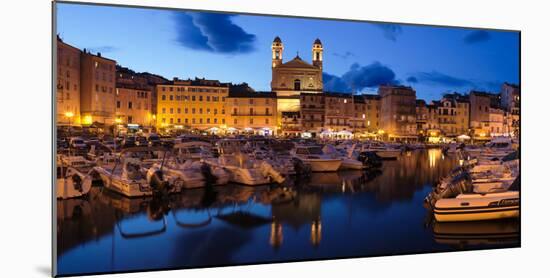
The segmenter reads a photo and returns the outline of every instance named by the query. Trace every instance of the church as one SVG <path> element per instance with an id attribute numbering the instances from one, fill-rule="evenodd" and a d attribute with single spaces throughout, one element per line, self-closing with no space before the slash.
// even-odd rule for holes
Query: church
<path id="1" fill-rule="evenodd" d="M 283 54 L 284 46 L 282 41 L 277 35 L 272 44 L 272 72 L 271 91 L 276 92 L 277 98 L 277 106 L 279 121 L 282 112 L 296 112 L 300 111 L 300 93 L 323 93 L 322 69 L 323 59 L 323 47 L 321 42 L 318 38 L 313 42 L 312 49 L 312 62 L 311 64 L 303 60 L 298 54 L 291 61 L 283 62 Z"/>

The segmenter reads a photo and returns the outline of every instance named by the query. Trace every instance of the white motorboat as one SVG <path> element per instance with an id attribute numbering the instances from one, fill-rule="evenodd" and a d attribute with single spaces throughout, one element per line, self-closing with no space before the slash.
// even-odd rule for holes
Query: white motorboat
<path id="1" fill-rule="evenodd" d="M 76 169 L 72 167 L 67 167 L 62 164 L 58 164 L 56 172 L 56 199 L 62 199 L 77 198 L 88 194 L 92 186 L 92 177 L 88 174 L 84 174 Z"/>
<path id="2" fill-rule="evenodd" d="M 197 172 L 201 173 L 202 177 L 205 182 L 210 182 L 210 179 L 216 185 L 223 185 L 228 183 L 230 179 L 230 174 L 219 165 L 210 150 L 213 146 L 209 143 L 197 141 L 190 142 L 186 142 L 174 145 L 173 154 L 179 163 L 188 163 L 184 165 L 179 166 L 195 172 L 195 177 Z M 193 163 L 189 163 L 190 160 Z"/>
<path id="3" fill-rule="evenodd" d="M 129 197 L 151 196 L 155 192 L 174 192 L 175 187 L 170 188 L 168 182 L 164 181 L 162 165 L 155 164 L 149 169 L 142 166 L 142 160 L 133 153 L 148 152 L 167 152 L 163 147 L 133 147 L 122 150 L 118 159 L 111 168 L 110 164 L 94 167 L 94 171 L 98 173 L 102 180 L 105 188 Z"/>
<path id="4" fill-rule="evenodd" d="M 425 200 L 432 207 L 435 219 L 440 222 L 468 221 L 489 220 L 519 217 L 519 176 L 516 176 L 514 180 L 508 179 L 499 179 L 488 182 L 472 180 L 472 175 L 466 171 L 454 171 L 452 178 L 445 179 Z"/>
<path id="5" fill-rule="evenodd" d="M 342 163 L 342 159 L 330 157 L 330 156 L 323 153 L 321 147 L 317 146 L 307 146 L 296 146 L 292 152 L 293 156 L 297 158 L 307 165 L 310 165 L 312 172 L 332 172 L 337 171 L 340 167 Z"/>
<path id="6" fill-rule="evenodd" d="M 354 154 L 355 144 L 353 146 L 349 146 L 345 149 L 339 150 L 333 146 L 327 143 L 322 149 L 324 153 L 334 158 L 340 158 L 342 161 L 341 165 L 339 169 L 342 170 L 362 170 L 367 167 L 360 161 L 354 158 Z M 341 152 L 348 150 L 346 154 Z"/>
<path id="7" fill-rule="evenodd" d="M 266 161 L 258 161 L 243 153 L 238 153 L 234 155 L 223 154 L 219 157 L 216 165 L 219 165 L 231 173 L 230 181 L 233 182 L 248 185 L 259 185 L 268 184 L 273 182 L 280 183 L 284 182 L 285 178 Z M 212 161 L 208 162 L 213 164 Z"/>
<path id="8" fill-rule="evenodd" d="M 376 141 L 372 141 L 364 151 L 372 151 L 374 152 L 383 159 L 397 159 L 398 157 L 401 153 L 401 149 L 392 147 L 385 144 L 381 142 Z"/>

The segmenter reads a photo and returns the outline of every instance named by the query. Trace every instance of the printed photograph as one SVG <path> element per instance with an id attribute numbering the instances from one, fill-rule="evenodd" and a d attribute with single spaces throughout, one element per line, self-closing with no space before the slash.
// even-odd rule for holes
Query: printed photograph
<path id="1" fill-rule="evenodd" d="M 274 263 L 520 247 L 520 31 L 222 12 L 60 2 L 53 2 L 53 129 L 56 141 L 54 158 L 54 274 L 61 276 Z"/>

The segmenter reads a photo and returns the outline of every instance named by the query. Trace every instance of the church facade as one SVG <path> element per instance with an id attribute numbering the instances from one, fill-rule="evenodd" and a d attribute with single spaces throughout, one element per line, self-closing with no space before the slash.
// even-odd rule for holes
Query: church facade
<path id="1" fill-rule="evenodd" d="M 305 61 L 298 55 L 289 61 L 283 62 L 283 55 L 284 45 L 280 38 L 276 37 L 272 44 L 272 72 L 271 91 L 276 93 L 277 97 L 278 122 L 281 123 L 281 118 L 282 112 L 300 112 L 300 93 L 323 93 L 322 69 L 323 63 L 323 47 L 321 41 L 318 39 L 315 40 L 312 47 L 312 64 Z"/>

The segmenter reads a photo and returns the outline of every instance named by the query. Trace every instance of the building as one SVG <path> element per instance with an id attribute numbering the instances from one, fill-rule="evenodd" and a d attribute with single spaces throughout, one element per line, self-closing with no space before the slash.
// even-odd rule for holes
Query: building
<path id="1" fill-rule="evenodd" d="M 171 81 L 164 84 L 157 84 L 157 111 L 158 113 L 156 117 L 157 123 L 157 128 L 162 131 L 167 131 L 189 129 L 204 131 L 211 130 L 215 131 L 226 124 L 226 111 L 225 104 L 229 89 L 229 84 L 220 82 L 216 80 L 198 79 L 199 78 L 184 80 L 175 78 Z"/>
<path id="2" fill-rule="evenodd" d="M 445 94 L 440 102 L 434 102 L 437 107 L 437 117 L 438 129 L 447 137 L 455 137 L 461 135 L 467 135 L 469 132 L 469 118 L 470 110 L 468 98 L 457 93 Z"/>
<path id="3" fill-rule="evenodd" d="M 228 113 L 227 127 L 235 130 L 240 133 L 263 135 L 275 135 L 277 128 L 277 95 L 273 92 L 262 92 L 240 91 L 231 91 L 228 96 L 226 105 Z"/>
<path id="4" fill-rule="evenodd" d="M 367 107 L 366 101 L 364 97 L 360 95 L 353 95 L 351 99 L 351 104 L 349 105 L 350 111 L 349 126 L 352 130 L 352 132 L 359 135 L 367 132 L 367 119 L 366 115 Z"/>
<path id="5" fill-rule="evenodd" d="M 104 127 L 114 125 L 115 121 L 115 83 L 116 61 L 103 57 L 98 53 L 95 55 L 84 50 L 81 54 L 80 64 L 81 82 L 80 101 L 82 125 L 87 126 L 93 124 Z"/>
<path id="6" fill-rule="evenodd" d="M 363 94 L 362 96 L 365 102 L 366 108 L 365 114 L 366 114 L 365 121 L 366 119 L 367 132 L 372 134 L 377 133 L 380 128 L 380 119 L 381 99 L 379 95 Z"/>
<path id="7" fill-rule="evenodd" d="M 354 113 L 351 94 L 326 92 L 324 95 L 325 101 L 325 115 L 324 130 L 330 137 L 343 138 L 349 137 L 353 130 L 350 125 L 350 121 Z"/>
<path id="8" fill-rule="evenodd" d="M 381 98 L 381 118 L 380 127 L 384 137 L 390 140 L 413 140 L 417 138 L 416 127 L 416 92 L 411 87 L 392 85 L 380 85 L 378 92 Z"/>
<path id="9" fill-rule="evenodd" d="M 81 51 L 78 49 L 70 45 L 65 43 L 57 35 L 57 74 L 56 97 L 56 125 L 80 125 L 80 59 Z"/>
<path id="10" fill-rule="evenodd" d="M 496 105 L 497 95 L 485 92 L 477 91 L 471 91 L 469 96 L 470 108 L 470 134 L 473 135 L 474 139 L 481 140 L 488 140 L 491 132 L 490 126 L 491 116 L 490 110 L 493 106 L 494 109 Z"/>
<path id="11" fill-rule="evenodd" d="M 301 104 L 300 112 L 301 118 L 302 130 L 305 134 L 314 138 L 318 136 L 322 131 L 324 126 L 325 120 L 325 95 L 316 93 L 300 93 L 300 106 Z"/>
<path id="12" fill-rule="evenodd" d="M 117 69 L 116 77 L 117 79 L 117 84 L 124 84 L 132 86 L 138 86 L 147 90 L 151 91 L 152 108 L 151 113 L 156 119 L 157 111 L 157 85 L 161 84 L 165 84 L 169 82 L 169 80 L 159 75 L 154 74 L 146 72 L 136 72 L 128 68 L 117 65 L 116 69 Z"/>
<path id="13" fill-rule="evenodd" d="M 303 126 L 301 116 L 301 112 L 291 111 L 282 112 L 281 131 L 278 135 L 285 137 L 301 137 L 302 135 Z"/>
<path id="14" fill-rule="evenodd" d="M 126 125 L 126 127 L 130 126 L 139 127 L 151 127 L 155 125 L 155 120 L 152 113 L 152 93 L 149 87 L 135 85 L 117 84 L 115 95 L 116 104 L 115 105 L 116 123 Z"/>
<path id="15" fill-rule="evenodd" d="M 501 102 L 500 104 L 503 110 L 507 112 L 512 114 L 519 115 L 520 113 L 520 90 L 518 85 L 512 84 L 506 82 L 501 86 L 500 97 Z"/>
<path id="16" fill-rule="evenodd" d="M 272 44 L 272 72 L 271 91 L 275 92 L 277 96 L 277 104 L 279 121 L 283 111 L 300 111 L 300 93 L 322 93 L 323 89 L 322 71 L 323 57 L 323 47 L 321 41 L 318 39 L 315 40 L 312 47 L 312 64 L 308 63 L 300 58 L 298 54 L 291 60 L 287 62 L 283 62 L 283 54 L 284 46 L 280 38 L 276 37 Z"/>

